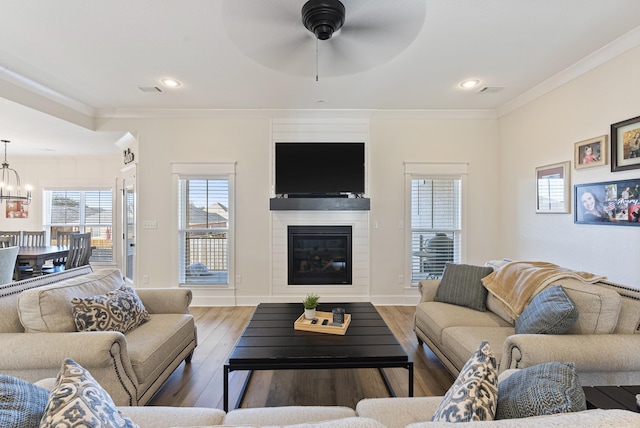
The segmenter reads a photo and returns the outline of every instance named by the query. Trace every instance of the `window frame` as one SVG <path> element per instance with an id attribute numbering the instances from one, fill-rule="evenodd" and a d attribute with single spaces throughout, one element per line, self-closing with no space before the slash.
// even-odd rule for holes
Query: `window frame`
<path id="1" fill-rule="evenodd" d="M 459 236 L 456 244 L 459 245 L 459 251 L 454 252 L 454 261 L 459 263 L 466 259 L 466 216 L 466 201 L 468 166 L 467 162 L 436 163 L 428 162 L 405 162 L 405 222 L 405 267 L 404 280 L 405 286 L 412 288 L 418 287 L 418 282 L 413 283 L 413 250 L 412 246 L 413 242 L 412 215 L 412 180 L 418 179 L 435 180 L 460 179 L 460 223 Z"/>
<path id="2" fill-rule="evenodd" d="M 235 282 L 235 167 L 236 163 L 213 163 L 172 163 L 172 174 L 174 183 L 175 217 L 174 225 L 175 249 L 175 278 L 179 287 L 200 288 L 235 288 Z M 227 268 L 228 280 L 226 284 L 214 283 L 202 283 L 186 282 L 181 273 L 181 264 L 185 257 L 181 234 L 185 233 L 179 222 L 182 216 L 181 210 L 184 202 L 180 200 L 180 183 L 181 179 L 192 180 L 228 180 L 228 227 L 225 229 L 227 233 L 227 251 L 228 263 Z"/>
<path id="3" fill-rule="evenodd" d="M 42 189 L 42 198 L 43 202 L 42 207 L 43 225 L 49 244 L 54 237 L 52 234 L 52 228 L 57 227 L 64 227 L 77 229 L 78 233 L 85 233 L 88 228 L 110 228 L 111 232 L 111 260 L 94 260 L 93 254 L 90 260 L 90 264 L 98 266 L 110 266 L 116 264 L 116 242 L 114 238 L 116 232 L 115 228 L 116 204 L 116 192 L 114 188 L 109 186 L 97 186 L 89 188 L 63 187 L 56 187 L 50 186 Z M 80 192 L 79 205 L 79 221 L 77 224 L 67 223 L 53 223 L 51 215 L 52 203 L 52 199 L 54 192 Z M 90 224 L 86 222 L 86 200 L 87 192 L 111 192 L 111 222 L 107 224 L 105 223 Z"/>

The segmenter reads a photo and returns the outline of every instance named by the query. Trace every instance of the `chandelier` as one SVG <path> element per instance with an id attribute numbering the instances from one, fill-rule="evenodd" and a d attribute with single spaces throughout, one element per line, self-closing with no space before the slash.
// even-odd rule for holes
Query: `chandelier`
<path id="1" fill-rule="evenodd" d="M 0 140 L 4 145 L 4 161 L 2 164 L 2 175 L 0 183 L 0 201 L 11 202 L 20 202 L 24 205 L 28 205 L 31 201 L 32 197 L 31 192 L 31 186 L 25 186 L 26 196 L 22 196 L 22 191 L 18 172 L 14 169 L 10 168 L 7 159 L 7 144 L 11 141 L 5 140 Z"/>

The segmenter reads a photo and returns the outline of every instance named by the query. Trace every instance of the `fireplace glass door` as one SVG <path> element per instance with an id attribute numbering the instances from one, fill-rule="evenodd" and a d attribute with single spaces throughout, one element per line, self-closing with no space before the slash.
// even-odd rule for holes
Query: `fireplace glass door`
<path id="1" fill-rule="evenodd" d="M 288 226 L 288 284 L 293 285 L 334 284 L 352 284 L 352 244 L 351 240 L 352 232 L 351 226 Z"/>

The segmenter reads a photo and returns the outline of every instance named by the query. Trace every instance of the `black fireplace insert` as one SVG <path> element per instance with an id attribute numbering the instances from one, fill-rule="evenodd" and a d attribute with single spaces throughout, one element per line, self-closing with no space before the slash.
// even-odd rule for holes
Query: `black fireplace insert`
<path id="1" fill-rule="evenodd" d="M 293 285 L 336 284 L 352 284 L 352 226 L 288 226 L 288 284 Z"/>

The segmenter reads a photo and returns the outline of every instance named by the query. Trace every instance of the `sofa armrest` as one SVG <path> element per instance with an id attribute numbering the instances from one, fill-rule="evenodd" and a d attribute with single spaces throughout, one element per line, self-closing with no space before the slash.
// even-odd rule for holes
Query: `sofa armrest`
<path id="1" fill-rule="evenodd" d="M 71 358 L 90 372 L 91 374 L 111 396 L 117 405 L 137 405 L 137 394 L 136 390 L 138 382 L 128 355 L 125 336 L 118 332 L 109 331 L 105 332 L 42 333 L 0 333 L 0 373 L 6 374 L 34 382 L 44 378 L 57 377 L 65 358 Z"/>
<path id="2" fill-rule="evenodd" d="M 638 384 L 640 380 L 640 334 L 564 335 L 518 334 L 509 337 L 504 341 L 502 359 L 500 365 L 500 372 L 509 369 L 530 367 L 537 364 L 554 361 L 565 362 L 574 362 L 583 385 L 607 385 Z"/>
<path id="3" fill-rule="evenodd" d="M 135 290 L 149 313 L 189 313 L 189 306 L 192 300 L 192 293 L 190 289 L 182 288 L 158 289 L 153 288 L 149 289 L 142 288 Z"/>
<path id="4" fill-rule="evenodd" d="M 420 303 L 428 301 L 434 301 L 440 281 L 439 279 L 435 280 L 423 280 L 419 282 L 419 289 L 421 296 Z"/>

